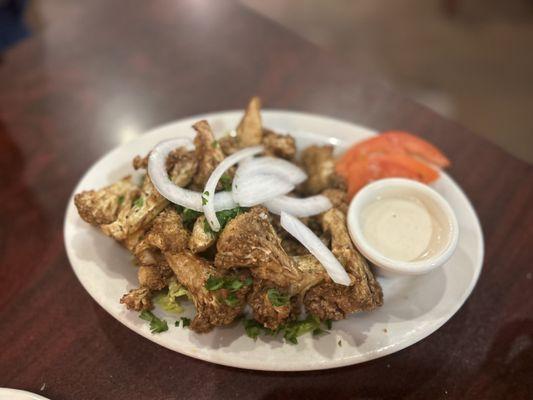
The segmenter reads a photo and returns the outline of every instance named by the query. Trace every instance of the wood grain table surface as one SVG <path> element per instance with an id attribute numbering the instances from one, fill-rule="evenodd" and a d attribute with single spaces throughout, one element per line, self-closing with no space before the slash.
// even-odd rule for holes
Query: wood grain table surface
<path id="1" fill-rule="evenodd" d="M 348 65 L 231 0 L 71 1 L 48 0 L 40 3 L 45 28 L 6 54 L 0 70 L 0 386 L 29 390 L 53 399 L 327 399 L 331 398 L 518 399 L 533 398 L 533 168 L 453 122 L 447 120 L 366 78 L 356 66 Z M 394 128 L 410 130 L 434 142 L 449 155 L 453 163 L 450 173 L 470 197 L 482 223 L 486 245 L 485 260 L 480 280 L 465 306 L 442 328 L 414 346 L 390 356 L 359 365 L 326 371 L 294 373 L 273 373 L 249 371 L 209 364 L 162 348 L 120 325 L 91 299 L 74 276 L 65 253 L 62 233 L 64 212 L 73 187 L 89 166 L 106 152 L 154 126 L 186 116 L 210 111 L 241 108 L 252 94 L 259 94 L 267 107 L 309 111 L 346 119 L 380 130 Z"/>

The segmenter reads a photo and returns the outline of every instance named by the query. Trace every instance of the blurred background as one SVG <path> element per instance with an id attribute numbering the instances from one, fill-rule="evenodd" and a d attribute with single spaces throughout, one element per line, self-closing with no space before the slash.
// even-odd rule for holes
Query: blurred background
<path id="1" fill-rule="evenodd" d="M 274 0 L 238 0 L 250 9 L 272 20 L 343 59 L 361 73 L 365 73 L 425 105 L 438 113 L 457 121 L 489 139 L 523 160 L 533 163 L 533 0 Z M 8 49 L 18 45 L 31 32 L 36 33 L 47 28 L 46 0 L 0 0 L 0 58 L 7 55 Z"/>

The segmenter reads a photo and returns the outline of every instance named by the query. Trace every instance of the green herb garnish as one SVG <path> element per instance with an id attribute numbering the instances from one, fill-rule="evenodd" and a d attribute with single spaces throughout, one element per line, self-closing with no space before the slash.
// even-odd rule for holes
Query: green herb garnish
<path id="1" fill-rule="evenodd" d="M 218 140 L 214 140 L 211 145 L 213 149 L 214 148 L 218 148 L 220 145 Z"/>
<path id="2" fill-rule="evenodd" d="M 224 297 L 224 301 L 228 306 L 233 307 L 237 306 L 239 304 L 239 300 L 235 294 L 235 293 L 231 292 L 225 299 Z"/>
<path id="3" fill-rule="evenodd" d="M 204 191 L 202 195 L 202 205 L 206 205 L 208 202 L 209 195 L 209 191 Z"/>
<path id="4" fill-rule="evenodd" d="M 247 336 L 255 340 L 257 339 L 257 338 L 261 333 L 263 328 L 261 324 L 255 320 L 253 319 L 244 319 L 243 323 Z"/>
<path id="5" fill-rule="evenodd" d="M 142 196 L 140 197 L 138 197 L 133 203 L 134 206 L 139 208 L 143 206 L 144 202 L 144 200 Z"/>
<path id="6" fill-rule="evenodd" d="M 214 276 L 210 276 L 207 280 L 205 284 L 205 288 L 210 291 L 218 290 L 223 288 L 228 290 L 231 292 L 236 292 L 244 286 L 249 286 L 253 283 L 252 278 L 248 277 L 242 282 L 238 277 L 232 276 L 218 277 Z"/>
<path id="7" fill-rule="evenodd" d="M 330 330 L 332 329 L 332 320 L 330 319 L 328 319 L 324 321 L 324 325 L 325 324 L 327 329 Z"/>
<path id="8" fill-rule="evenodd" d="M 216 215 L 221 227 L 221 229 L 225 227 L 228 222 L 232 219 L 248 210 L 247 208 L 239 207 L 234 207 L 236 208 L 216 212 Z"/>
<path id="9" fill-rule="evenodd" d="M 232 189 L 232 178 L 226 173 L 225 173 L 221 176 L 220 181 L 224 191 L 231 191 Z"/>
<path id="10" fill-rule="evenodd" d="M 184 328 L 189 326 L 191 322 L 191 319 L 184 317 L 183 317 L 180 319 L 182 323 L 182 327 Z"/>
<path id="11" fill-rule="evenodd" d="M 182 220 L 184 225 L 190 228 L 194 223 L 199 216 L 203 214 L 202 213 L 191 209 L 185 208 L 183 211 L 182 216 Z"/>
<path id="12" fill-rule="evenodd" d="M 321 325 L 320 320 L 316 317 L 312 315 L 308 315 L 305 320 L 297 321 L 293 321 L 289 322 L 285 328 L 284 334 L 284 338 L 289 342 L 293 344 L 297 344 L 298 342 L 297 338 L 302 335 L 309 332 L 313 332 L 321 329 Z"/>
<path id="13" fill-rule="evenodd" d="M 147 310 L 143 310 L 139 315 L 139 319 L 140 318 L 150 323 L 150 327 L 151 333 L 158 333 L 163 332 L 168 330 L 168 326 L 166 321 L 159 318 L 154 315 L 151 311 Z"/>
<path id="14" fill-rule="evenodd" d="M 338 346 L 341 347 L 342 347 L 342 342 L 340 339 L 338 342 Z"/>
<path id="15" fill-rule="evenodd" d="M 184 212 L 185 208 L 182 206 L 177 204 L 173 204 L 173 205 L 175 209 L 178 213 L 178 214 L 182 214 Z"/>
<path id="16" fill-rule="evenodd" d="M 277 289 L 273 288 L 267 290 L 267 295 L 272 305 L 276 307 L 288 305 L 290 300 L 290 298 L 288 295 L 284 295 L 280 293 Z"/>
<path id="17" fill-rule="evenodd" d="M 224 284 L 224 279 L 221 277 L 210 276 L 207 280 L 204 286 L 207 290 L 212 291 L 218 290 L 222 288 Z"/>
<path id="18" fill-rule="evenodd" d="M 118 204 L 121 205 L 122 205 L 125 199 L 125 196 L 124 195 L 120 195 L 118 198 Z"/>

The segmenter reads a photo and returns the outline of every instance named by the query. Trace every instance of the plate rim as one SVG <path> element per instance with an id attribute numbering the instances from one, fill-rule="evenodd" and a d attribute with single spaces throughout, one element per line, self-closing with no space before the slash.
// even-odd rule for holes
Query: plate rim
<path id="1" fill-rule="evenodd" d="M 281 372 L 290 372 L 334 369 L 359 364 L 386 356 L 403 350 L 425 339 L 439 329 L 459 311 L 471 295 L 478 281 L 483 269 L 485 248 L 485 242 L 480 220 L 470 200 L 460 185 L 449 175 L 445 171 L 440 172 L 454 184 L 461 198 L 474 218 L 475 224 L 475 234 L 479 241 L 479 248 L 478 253 L 479 265 L 474 265 L 474 273 L 469 285 L 464 292 L 462 297 L 450 309 L 446 317 L 439 320 L 421 334 L 417 335 L 413 341 L 413 335 L 386 347 L 380 351 L 375 351 L 367 355 L 362 359 L 353 361 L 353 357 L 348 356 L 338 360 L 316 361 L 307 367 L 299 364 L 284 364 L 278 367 L 274 366 L 263 367 L 253 361 L 244 361 L 236 364 L 221 357 L 213 356 L 212 354 L 196 353 L 187 349 L 176 350 L 156 335 L 138 329 L 126 319 L 120 318 L 93 295 L 79 275 L 72 262 L 73 257 L 72 250 L 67 244 L 67 224 L 68 216 L 74 207 L 73 197 L 79 190 L 80 185 L 99 163 L 115 152 L 144 137 L 155 134 L 160 130 L 164 130 L 174 125 L 182 124 L 189 120 L 194 121 L 199 119 L 220 118 L 228 118 L 233 114 L 243 114 L 242 110 L 233 109 L 198 114 L 181 118 L 161 124 L 149 129 L 134 139 L 118 145 L 112 148 L 94 161 L 91 165 L 81 176 L 75 185 L 68 201 L 63 220 L 63 234 L 64 244 L 71 269 L 79 282 L 92 299 L 110 315 L 133 332 L 163 347 L 180 354 L 211 363 L 229 367 L 249 370 Z M 263 116 L 278 114 L 291 118 L 297 117 L 314 118 L 344 124 L 372 136 L 377 134 L 376 130 L 367 127 L 350 121 L 324 115 L 307 112 L 268 108 L 261 111 Z M 328 135 L 315 132 L 315 134 L 322 136 Z"/>

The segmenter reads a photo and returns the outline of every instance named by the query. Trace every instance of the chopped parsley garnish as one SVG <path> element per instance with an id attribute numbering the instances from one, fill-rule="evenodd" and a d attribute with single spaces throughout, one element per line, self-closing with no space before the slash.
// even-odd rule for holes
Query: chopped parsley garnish
<path id="1" fill-rule="evenodd" d="M 204 191 L 202 195 L 202 205 L 206 205 L 208 203 L 209 191 Z"/>
<path id="2" fill-rule="evenodd" d="M 199 216 L 203 214 L 202 213 L 191 209 L 185 208 L 183 211 L 182 216 L 182 220 L 184 225 L 190 228 L 194 223 Z"/>
<path id="3" fill-rule="evenodd" d="M 177 204 L 173 204 L 173 205 L 178 213 L 181 214 L 184 212 L 185 208 L 182 206 Z"/>
<path id="4" fill-rule="evenodd" d="M 342 342 L 340 339 L 338 342 L 338 346 L 341 347 L 342 347 Z"/>
<path id="5" fill-rule="evenodd" d="M 257 338 L 261 333 L 263 328 L 261 324 L 255 320 L 253 319 L 244 319 L 243 323 L 247 336 L 255 340 L 257 339 Z"/>
<path id="6" fill-rule="evenodd" d="M 214 140 L 211 145 L 213 149 L 214 148 L 218 148 L 220 145 L 218 140 Z"/>
<path id="7" fill-rule="evenodd" d="M 298 343 L 297 337 L 309 332 L 313 332 L 319 329 L 322 333 L 326 332 L 321 330 L 321 325 L 320 321 L 317 317 L 312 315 L 308 315 L 305 320 L 297 321 L 292 321 L 287 324 L 284 331 L 284 338 L 289 342 L 294 344 Z"/>
<path id="8" fill-rule="evenodd" d="M 298 337 L 310 332 L 311 332 L 315 335 L 328 333 L 329 332 L 321 328 L 321 322 L 316 316 L 308 315 L 304 320 L 292 321 L 284 325 L 280 325 L 277 329 L 274 330 L 263 327 L 260 323 L 253 319 L 244 319 L 243 322 L 246 333 L 252 339 L 256 340 L 259 335 L 263 334 L 271 336 L 276 336 L 278 333 L 283 332 L 283 336 L 287 342 L 294 344 L 298 343 Z"/>
<path id="9" fill-rule="evenodd" d="M 327 329 L 330 330 L 332 329 L 332 320 L 330 319 L 328 319 L 324 321 L 324 325 L 325 324 Z"/>
<path id="10" fill-rule="evenodd" d="M 284 306 L 289 304 L 290 298 L 288 295 L 284 295 L 280 293 L 277 289 L 273 288 L 267 290 L 267 295 L 272 305 L 276 307 Z"/>
<path id="11" fill-rule="evenodd" d="M 235 294 L 235 293 L 231 292 L 224 300 L 224 301 L 228 306 L 233 307 L 237 306 L 239 304 L 239 300 Z"/>
<path id="12" fill-rule="evenodd" d="M 237 277 L 233 276 L 229 276 L 221 277 L 210 276 L 207 280 L 205 284 L 205 288 L 210 291 L 218 290 L 223 288 L 228 290 L 231 292 L 236 292 L 244 286 L 249 286 L 253 283 L 252 279 L 248 276 L 243 282 Z"/>
<path id="13" fill-rule="evenodd" d="M 151 311 L 147 310 L 143 310 L 139 315 L 139 319 L 140 318 L 150 323 L 150 327 L 151 333 L 158 333 L 163 332 L 168 330 L 168 326 L 166 321 L 159 318 L 154 315 Z"/>
<path id="14" fill-rule="evenodd" d="M 248 210 L 247 208 L 239 207 L 235 207 L 235 208 L 216 212 L 216 215 L 222 229 L 231 219 L 232 219 L 243 213 Z"/>
<path id="15" fill-rule="evenodd" d="M 139 208 L 143 206 L 144 202 L 144 200 L 142 196 L 140 197 L 138 197 L 133 203 L 134 206 Z"/>
<path id="16" fill-rule="evenodd" d="M 118 204 L 121 205 L 122 205 L 125 199 L 125 196 L 124 195 L 120 195 L 118 198 Z"/>
<path id="17" fill-rule="evenodd" d="M 224 279 L 221 277 L 210 276 L 207 280 L 205 284 L 205 288 L 210 291 L 214 291 L 222 288 L 224 284 Z"/>
<path id="18" fill-rule="evenodd" d="M 221 176 L 220 181 L 224 191 L 231 191 L 232 189 L 232 178 L 226 173 L 225 173 Z"/>
<path id="19" fill-rule="evenodd" d="M 180 321 L 183 328 L 184 328 L 189 326 L 191 322 L 191 318 L 181 317 L 180 320 L 175 321 L 175 326 L 178 327 L 180 326 Z"/>

